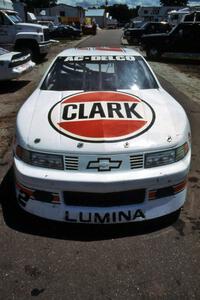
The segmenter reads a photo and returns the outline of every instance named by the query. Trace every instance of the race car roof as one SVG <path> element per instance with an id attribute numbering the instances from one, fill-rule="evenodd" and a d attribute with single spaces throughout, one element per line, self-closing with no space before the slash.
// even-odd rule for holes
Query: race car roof
<path id="1" fill-rule="evenodd" d="M 67 56 L 81 56 L 102 55 L 110 56 L 119 55 L 125 55 L 142 56 L 137 51 L 127 48 L 117 48 L 103 47 L 99 47 L 91 48 L 93 47 L 88 47 L 86 48 L 73 48 L 67 49 L 61 52 L 59 55 L 60 56 L 66 57 Z"/>

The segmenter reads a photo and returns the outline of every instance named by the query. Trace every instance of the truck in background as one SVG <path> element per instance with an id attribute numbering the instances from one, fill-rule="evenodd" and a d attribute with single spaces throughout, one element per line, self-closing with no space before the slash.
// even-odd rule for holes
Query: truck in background
<path id="1" fill-rule="evenodd" d="M 116 29 L 118 26 L 118 21 L 115 19 L 109 19 L 111 18 L 107 19 L 106 24 L 107 29 Z"/>
<path id="2" fill-rule="evenodd" d="M 200 8 L 191 7 L 187 7 L 179 10 L 173 10 L 168 13 L 168 21 L 170 25 L 175 26 L 179 24 L 179 23 L 186 22 L 200 22 Z"/>
<path id="3" fill-rule="evenodd" d="M 23 52 L 30 53 L 33 60 L 37 60 L 37 59 L 45 56 L 48 52 L 51 42 L 49 38 L 49 31 L 48 27 L 43 26 L 36 24 L 31 24 L 22 22 L 22 20 L 18 14 L 13 8 L 12 1 L 8 0 L 0 0 L 0 46 L 10 51 L 19 51 Z"/>

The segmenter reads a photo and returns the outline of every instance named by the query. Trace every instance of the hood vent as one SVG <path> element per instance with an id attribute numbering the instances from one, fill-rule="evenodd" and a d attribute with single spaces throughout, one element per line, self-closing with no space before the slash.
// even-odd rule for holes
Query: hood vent
<path id="1" fill-rule="evenodd" d="M 64 162 L 65 170 L 78 170 L 79 162 L 79 161 L 78 157 L 66 156 L 64 158 Z"/>
<path id="2" fill-rule="evenodd" d="M 130 167 L 131 169 L 135 169 L 144 168 L 144 158 L 143 154 L 139 154 L 141 155 L 134 155 L 130 156 Z"/>

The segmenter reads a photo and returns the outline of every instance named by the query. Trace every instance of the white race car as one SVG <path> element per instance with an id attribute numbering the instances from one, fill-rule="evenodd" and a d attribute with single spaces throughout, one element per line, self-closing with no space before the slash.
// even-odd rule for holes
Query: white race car
<path id="1" fill-rule="evenodd" d="M 191 157 L 191 147 L 190 143 L 191 135 L 188 119 L 183 109 L 161 86 L 148 64 L 140 54 L 130 49 L 110 48 L 83 48 L 66 50 L 57 56 L 44 77 L 38 87 L 21 108 L 17 118 L 14 162 L 17 200 L 21 207 L 28 212 L 44 218 L 75 223 L 105 224 L 130 222 L 147 220 L 163 216 L 179 210 L 183 205 L 186 199 L 186 187 Z"/>
<path id="2" fill-rule="evenodd" d="M 10 52 L 2 48 L 0 48 L 0 81 L 7 80 L 15 79 L 19 77 L 23 74 L 27 72 L 32 70 L 35 65 L 35 63 L 31 61 L 31 58 L 29 54 L 24 54 L 20 52 Z"/>

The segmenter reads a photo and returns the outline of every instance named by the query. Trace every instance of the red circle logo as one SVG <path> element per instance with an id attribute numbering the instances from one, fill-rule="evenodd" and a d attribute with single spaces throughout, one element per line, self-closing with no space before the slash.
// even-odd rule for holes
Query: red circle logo
<path id="1" fill-rule="evenodd" d="M 120 141 L 136 137 L 148 130 L 153 125 L 155 118 L 155 113 L 150 105 L 144 101 L 133 95 L 120 92 L 102 91 L 96 91 L 94 92 L 84 92 L 67 97 L 55 104 L 51 109 L 49 113 L 49 121 L 52 127 L 61 134 L 77 140 L 88 142 L 111 142 Z"/>

